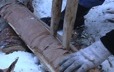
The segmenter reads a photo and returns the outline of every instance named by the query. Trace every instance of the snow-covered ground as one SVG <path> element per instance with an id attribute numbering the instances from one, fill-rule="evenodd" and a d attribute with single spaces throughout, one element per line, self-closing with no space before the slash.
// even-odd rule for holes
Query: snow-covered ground
<path id="1" fill-rule="evenodd" d="M 34 13 L 36 16 L 40 18 L 45 17 L 51 17 L 51 10 L 52 4 L 52 0 L 33 0 L 33 6 L 35 10 Z M 66 4 L 66 0 L 63 0 L 62 11 L 64 9 Z"/>
<path id="2" fill-rule="evenodd" d="M 3 69 L 8 68 L 13 61 L 18 57 L 19 57 L 18 63 L 17 61 L 15 68 L 14 69 L 15 72 L 43 72 L 42 64 L 41 66 L 39 63 L 39 61 L 36 56 L 30 53 L 22 51 L 18 51 L 16 52 L 12 52 L 14 53 L 7 54 L 0 52 L 0 68 Z"/>

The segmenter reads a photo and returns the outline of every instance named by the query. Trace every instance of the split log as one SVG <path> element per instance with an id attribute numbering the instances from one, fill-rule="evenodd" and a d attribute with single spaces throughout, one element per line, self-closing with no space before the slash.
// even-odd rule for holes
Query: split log
<path id="1" fill-rule="evenodd" d="M 60 20 L 61 16 L 61 12 L 62 0 L 53 0 L 52 3 L 52 8 L 51 12 L 52 10 L 51 17 L 52 17 L 51 20 L 51 32 L 53 36 L 56 36 L 57 34 L 57 32 Z"/>
<path id="2" fill-rule="evenodd" d="M 64 34 L 63 32 L 63 44 L 64 48 L 69 49 L 70 49 L 70 45 L 71 37 L 74 25 L 77 11 L 78 4 L 78 0 L 74 0 L 70 1 L 72 0 L 67 0 L 67 3 L 66 8 L 64 21 L 63 30 Z"/>

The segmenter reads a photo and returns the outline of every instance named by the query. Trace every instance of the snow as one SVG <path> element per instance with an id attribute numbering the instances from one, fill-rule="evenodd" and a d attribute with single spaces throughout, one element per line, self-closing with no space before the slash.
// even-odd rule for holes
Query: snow
<path id="1" fill-rule="evenodd" d="M 40 18 L 45 17 L 51 17 L 51 10 L 52 4 L 52 0 L 35 0 L 33 1 L 34 13 L 35 15 Z M 64 9 L 66 4 L 66 0 L 63 0 L 62 11 Z"/>
<path id="2" fill-rule="evenodd" d="M 19 57 L 18 63 L 17 61 L 15 68 L 14 69 L 15 72 L 43 72 L 42 65 L 39 64 L 39 61 L 36 56 L 31 53 L 26 52 L 22 51 L 18 51 L 16 52 L 15 50 L 15 52 L 8 54 L 7 54 L 0 52 L 0 68 L 3 69 L 8 68 L 13 61 L 18 57 Z"/>

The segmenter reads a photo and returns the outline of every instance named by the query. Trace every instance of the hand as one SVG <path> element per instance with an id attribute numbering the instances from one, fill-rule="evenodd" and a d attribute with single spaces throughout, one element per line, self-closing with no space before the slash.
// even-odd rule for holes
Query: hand
<path id="1" fill-rule="evenodd" d="M 106 11 L 106 13 L 105 17 L 108 22 L 114 23 L 114 9 L 110 9 Z"/>
<path id="2" fill-rule="evenodd" d="M 104 19 L 109 22 L 114 23 L 114 7 L 112 6 L 114 3 L 114 2 L 109 2 L 111 3 L 104 4 L 104 7 L 102 11 L 104 14 Z"/>
<path id="3" fill-rule="evenodd" d="M 86 71 L 99 65 L 107 58 L 108 58 L 109 55 L 110 57 L 110 52 L 106 49 L 100 41 L 99 41 L 97 42 L 96 42 L 90 46 L 84 49 L 83 49 L 76 53 L 74 53 L 65 58 L 60 64 L 60 69 L 59 67 L 60 71 L 61 72 L 86 72 Z"/>

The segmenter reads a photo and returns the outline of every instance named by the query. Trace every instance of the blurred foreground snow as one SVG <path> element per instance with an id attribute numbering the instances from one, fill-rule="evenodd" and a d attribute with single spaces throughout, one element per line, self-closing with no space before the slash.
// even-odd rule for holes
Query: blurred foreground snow
<path id="1" fill-rule="evenodd" d="M 35 10 L 34 9 L 34 14 L 38 17 L 40 18 L 45 17 L 51 17 L 51 10 L 52 4 L 52 0 L 34 0 L 33 2 L 33 6 Z M 62 11 L 64 9 L 66 4 L 66 0 L 63 0 Z"/>
<path id="2" fill-rule="evenodd" d="M 42 65 L 39 64 L 39 60 L 36 58 L 36 56 L 30 53 L 22 51 L 18 51 L 16 52 L 12 52 L 14 53 L 7 54 L 0 52 L 0 68 L 3 69 L 8 68 L 11 63 L 18 57 L 19 57 L 18 63 L 17 61 L 15 68 L 14 69 L 15 72 L 43 72 Z"/>

